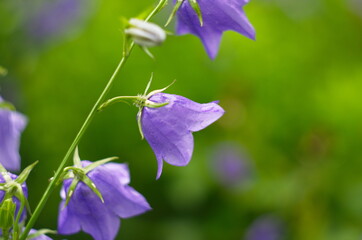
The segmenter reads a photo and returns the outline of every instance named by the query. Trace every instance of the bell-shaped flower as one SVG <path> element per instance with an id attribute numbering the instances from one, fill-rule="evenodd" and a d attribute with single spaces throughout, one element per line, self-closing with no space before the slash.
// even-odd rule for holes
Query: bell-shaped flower
<path id="1" fill-rule="evenodd" d="M 27 121 L 26 117 L 21 114 L 17 112 L 13 109 L 12 105 L 6 102 L 0 97 L 0 162 L 7 170 L 12 171 L 16 171 L 20 170 L 20 159 L 19 150 L 20 140 L 20 136 L 26 125 Z"/>
<path id="2" fill-rule="evenodd" d="M 224 31 L 231 30 L 235 31 L 251 39 L 255 39 L 255 31 L 246 16 L 242 8 L 250 0 L 197 0 L 198 5 L 202 16 L 202 26 L 200 23 L 200 17 L 194 6 L 191 5 L 195 0 L 178 0 L 183 2 L 179 7 L 177 14 L 177 22 L 176 31 L 178 35 L 189 34 L 193 34 L 200 38 L 210 58 L 214 59 L 216 57 L 219 47 L 222 35 Z"/>
<path id="3" fill-rule="evenodd" d="M 152 81 L 153 74 L 146 88 L 142 95 L 134 96 L 119 96 L 108 100 L 101 105 L 98 110 L 102 110 L 114 103 L 121 102 L 127 102 L 129 101 L 139 107 L 139 111 L 137 116 L 139 129 L 141 134 L 148 142 L 155 153 L 158 164 L 157 179 L 159 178 L 162 172 L 163 165 L 163 161 L 176 166 L 186 166 L 190 161 L 192 156 L 194 145 L 193 137 L 192 133 L 201 130 L 205 128 L 220 118 L 224 114 L 224 110 L 215 102 L 203 104 L 197 103 L 184 97 L 176 95 L 163 93 L 168 87 L 147 93 Z"/>
<path id="4" fill-rule="evenodd" d="M 87 161 L 79 161 L 79 166 L 72 167 L 74 174 L 74 178 L 64 180 L 63 186 L 61 192 L 62 201 L 59 208 L 58 225 L 58 233 L 66 235 L 73 234 L 82 230 L 90 235 L 96 240 L 111 240 L 116 237 L 120 224 L 120 218 L 129 218 L 143 213 L 151 209 L 149 205 L 143 196 L 128 185 L 130 182 L 130 177 L 128 168 L 126 164 L 110 163 L 100 164 L 102 160 L 94 163 Z M 83 174 L 85 174 L 78 182 L 77 178 Z"/>
<path id="5" fill-rule="evenodd" d="M 192 156 L 194 146 L 194 142 L 192 132 L 200 131 L 208 126 L 220 118 L 224 114 L 224 110 L 215 102 L 203 104 L 197 103 L 181 96 L 158 92 L 150 96 L 147 101 L 151 103 L 143 107 L 140 118 L 141 126 L 144 137 L 148 142 L 155 153 L 158 164 L 157 180 L 162 173 L 163 161 L 176 166 L 184 166 L 188 164 Z M 152 103 L 159 104 L 168 104 L 160 107 L 151 107 Z"/>

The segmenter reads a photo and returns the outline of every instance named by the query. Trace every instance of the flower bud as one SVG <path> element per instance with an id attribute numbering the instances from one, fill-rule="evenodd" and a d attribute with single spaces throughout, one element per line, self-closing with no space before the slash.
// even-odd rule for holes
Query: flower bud
<path id="1" fill-rule="evenodd" d="M 14 221 L 14 217 L 16 208 L 16 204 L 13 202 L 11 198 L 7 198 L 9 199 L 4 200 L 0 207 L 0 228 L 5 230 L 6 229 L 10 229 L 12 226 Z"/>
<path id="2" fill-rule="evenodd" d="M 136 44 L 137 44 L 144 47 L 150 47 L 157 46 L 161 44 L 165 41 L 166 37 L 166 33 L 165 32 L 162 28 L 155 24 L 147 22 L 142 20 L 136 19 L 130 19 L 129 23 L 130 27 L 125 30 L 126 35 L 130 36 Z"/>

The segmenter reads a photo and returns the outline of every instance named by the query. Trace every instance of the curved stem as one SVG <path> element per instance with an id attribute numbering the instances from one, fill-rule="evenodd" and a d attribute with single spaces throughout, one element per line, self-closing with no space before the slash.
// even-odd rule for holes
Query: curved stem
<path id="1" fill-rule="evenodd" d="M 109 80 L 106 86 L 97 100 L 87 117 L 76 136 L 71 145 L 66 153 L 55 174 L 42 197 L 33 213 L 20 238 L 20 240 L 25 240 L 40 214 L 44 207 L 49 197 L 55 188 L 57 183 L 62 175 L 63 169 L 66 165 L 70 157 L 96 114 L 98 109 L 102 103 L 105 99 L 113 84 L 116 77 L 126 62 L 134 46 L 134 42 L 132 42 L 129 47 L 127 54 L 124 54 L 118 65 L 116 69 Z M 165 6 L 166 0 L 160 0 L 157 5 L 144 21 L 148 21 L 156 14 Z"/>
<path id="2" fill-rule="evenodd" d="M 122 58 L 117 67 L 100 96 L 94 105 L 72 143 L 59 166 L 53 178 L 49 184 L 46 190 L 33 213 L 20 239 L 21 240 L 25 240 L 27 236 L 38 217 L 40 213 L 44 207 L 50 195 L 55 188 L 56 184 L 59 180 L 64 168 L 68 161 L 68 160 L 91 122 L 95 115 L 99 106 L 104 100 L 107 94 L 111 88 L 116 77 L 120 70 L 126 62 L 128 55 L 122 56 Z"/>

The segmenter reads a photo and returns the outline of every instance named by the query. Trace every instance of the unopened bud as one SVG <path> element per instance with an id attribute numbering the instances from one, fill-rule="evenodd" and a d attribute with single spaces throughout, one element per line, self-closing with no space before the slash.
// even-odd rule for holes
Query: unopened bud
<path id="1" fill-rule="evenodd" d="M 166 33 L 162 28 L 155 24 L 147 22 L 142 20 L 136 19 L 130 19 L 129 23 L 130 27 L 125 30 L 125 33 L 132 38 L 135 43 L 141 46 L 146 47 L 150 47 L 157 46 L 161 44 L 165 41 L 166 37 Z"/>
<path id="2" fill-rule="evenodd" d="M 5 230 L 6 229 L 10 229 L 13 225 L 15 212 L 16 208 L 16 204 L 13 202 L 11 198 L 7 198 L 9 199 L 4 200 L 0 207 L 0 228 Z"/>

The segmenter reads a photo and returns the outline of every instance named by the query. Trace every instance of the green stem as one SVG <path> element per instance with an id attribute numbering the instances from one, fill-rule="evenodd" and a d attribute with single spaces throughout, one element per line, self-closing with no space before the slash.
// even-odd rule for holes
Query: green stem
<path id="1" fill-rule="evenodd" d="M 126 62 L 135 44 L 132 42 L 127 53 L 128 54 L 124 54 L 118 65 L 98 99 L 91 110 L 82 126 L 76 136 L 71 145 L 66 153 L 55 174 L 42 197 L 33 213 L 20 238 L 20 240 L 25 240 L 40 214 L 44 207 L 49 197 L 56 187 L 56 183 L 60 180 L 63 170 L 76 147 L 96 114 L 98 109 L 105 99 L 113 84 L 116 77 Z M 160 0 L 157 5 L 144 21 L 148 21 L 157 13 L 164 7 L 166 0 Z"/>
<path id="2" fill-rule="evenodd" d="M 40 213 L 44 207 L 50 195 L 56 187 L 56 183 L 59 181 L 61 174 L 62 176 L 63 169 L 66 165 L 68 161 L 74 150 L 78 144 L 81 138 L 84 134 L 91 122 L 97 112 L 97 110 L 100 105 L 104 100 L 107 94 L 111 88 L 116 77 L 119 72 L 125 63 L 129 55 L 122 56 L 122 58 L 117 67 L 100 96 L 94 105 L 72 143 L 63 159 L 58 168 L 53 178 L 47 188 L 36 208 L 33 213 L 20 239 L 21 240 L 25 240 L 27 236 L 38 217 Z"/>

